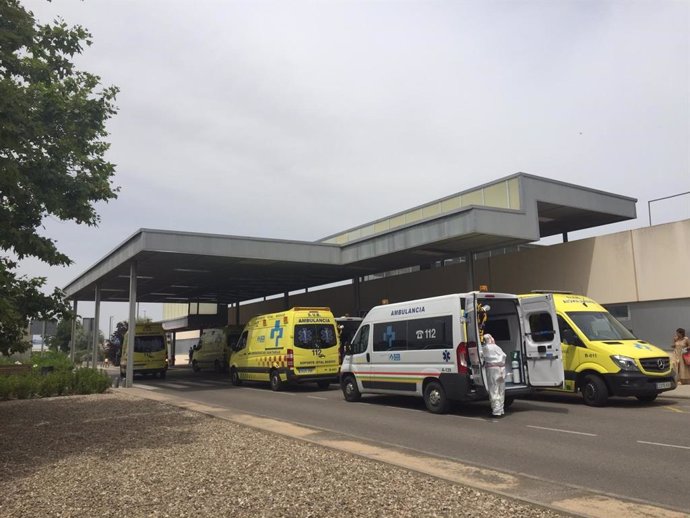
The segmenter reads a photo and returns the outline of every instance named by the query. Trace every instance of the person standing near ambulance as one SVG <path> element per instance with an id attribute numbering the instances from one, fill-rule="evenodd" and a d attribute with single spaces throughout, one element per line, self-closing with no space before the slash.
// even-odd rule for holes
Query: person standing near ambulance
<path id="1" fill-rule="evenodd" d="M 675 333 L 673 338 L 674 352 L 674 362 L 679 384 L 687 385 L 690 384 L 690 365 L 685 364 L 683 355 L 689 351 L 690 351 L 690 340 L 686 335 L 684 328 L 678 328 Z"/>
<path id="2" fill-rule="evenodd" d="M 506 355 L 502 349 L 496 344 L 494 338 L 489 334 L 484 334 L 483 337 L 482 351 L 487 379 L 487 388 L 491 405 L 493 416 L 498 417 L 504 415 L 505 387 L 505 365 Z"/>

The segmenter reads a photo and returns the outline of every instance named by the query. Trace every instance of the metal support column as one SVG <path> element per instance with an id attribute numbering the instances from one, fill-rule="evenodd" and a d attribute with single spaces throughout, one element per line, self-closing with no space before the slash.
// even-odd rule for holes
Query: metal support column
<path id="1" fill-rule="evenodd" d="M 131 388 L 133 381 L 133 364 L 134 344 L 136 336 L 136 316 L 137 306 L 136 302 L 137 296 L 137 264 L 135 260 L 130 263 L 129 309 L 127 351 L 127 359 L 125 385 L 126 388 Z"/>
<path id="2" fill-rule="evenodd" d="M 73 311 L 74 315 L 72 321 L 71 329 L 70 346 L 70 358 L 73 364 L 75 362 L 76 344 L 76 335 L 77 315 L 77 311 L 78 301 L 74 299 L 73 304 Z"/>
<path id="3" fill-rule="evenodd" d="M 284 295 L 283 302 L 284 300 L 284 310 L 286 310 L 290 309 L 289 294 L 289 292 L 285 292 Z"/>
<path id="4" fill-rule="evenodd" d="M 239 301 L 236 301 L 235 304 L 235 325 L 239 325 L 240 323 L 240 305 Z"/>
<path id="5" fill-rule="evenodd" d="M 468 284 L 468 288 L 467 291 L 473 291 L 477 288 L 475 288 L 474 255 L 473 251 L 467 254 L 468 276 L 467 280 Z"/>
<path id="6" fill-rule="evenodd" d="M 98 344 L 100 325 L 100 314 L 101 292 L 101 287 L 100 283 L 97 283 L 95 289 L 95 307 L 93 331 L 92 350 L 92 366 L 95 370 L 97 368 L 98 352 Z"/>

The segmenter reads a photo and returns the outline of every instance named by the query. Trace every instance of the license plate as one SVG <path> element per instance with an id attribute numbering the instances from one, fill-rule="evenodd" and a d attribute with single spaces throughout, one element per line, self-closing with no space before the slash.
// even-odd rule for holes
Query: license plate
<path id="1" fill-rule="evenodd" d="M 656 384 L 656 388 L 659 389 L 670 389 L 672 386 L 672 382 L 659 382 L 657 383 Z"/>
<path id="2" fill-rule="evenodd" d="M 315 369 L 312 367 L 305 367 L 301 368 L 297 368 L 300 373 L 310 373 L 314 371 Z"/>

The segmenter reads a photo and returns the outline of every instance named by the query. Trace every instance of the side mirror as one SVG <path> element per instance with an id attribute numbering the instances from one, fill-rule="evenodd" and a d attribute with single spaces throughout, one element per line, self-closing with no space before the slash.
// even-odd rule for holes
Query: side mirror
<path id="1" fill-rule="evenodd" d="M 347 342 L 344 345 L 344 353 L 347 355 L 351 355 L 352 353 L 352 347 L 351 343 Z"/>

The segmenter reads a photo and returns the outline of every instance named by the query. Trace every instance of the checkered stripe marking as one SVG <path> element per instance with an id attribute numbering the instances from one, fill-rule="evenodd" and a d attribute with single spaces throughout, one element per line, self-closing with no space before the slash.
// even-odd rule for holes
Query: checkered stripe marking
<path id="1" fill-rule="evenodd" d="M 267 356 L 261 357 L 258 361 L 258 367 L 287 367 L 287 355 L 273 355 L 271 356 Z"/>

